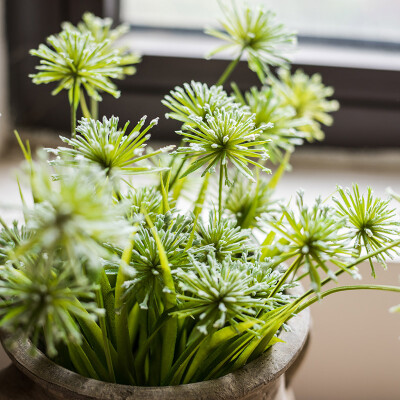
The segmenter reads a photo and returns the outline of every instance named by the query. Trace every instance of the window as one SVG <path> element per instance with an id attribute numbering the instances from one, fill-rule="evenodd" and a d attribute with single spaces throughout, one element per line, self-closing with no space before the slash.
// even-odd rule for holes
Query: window
<path id="1" fill-rule="evenodd" d="M 138 73 L 119 84 L 123 95 L 118 101 L 105 95 L 99 111 L 106 115 L 119 115 L 122 120 L 136 120 L 146 113 L 150 117 L 163 116 L 166 110 L 159 101 L 174 87 L 192 79 L 213 84 L 228 62 L 222 58 L 205 61 L 203 55 L 213 47 L 201 33 L 204 24 L 213 24 L 216 0 L 80 0 L 35 0 L 15 0 L 6 3 L 11 98 L 17 125 L 68 131 L 69 119 L 64 110 L 68 103 L 64 95 L 51 98 L 47 87 L 33 86 L 28 76 L 34 69 L 36 60 L 28 55 L 28 50 L 37 46 L 48 35 L 58 31 L 61 22 L 68 19 L 77 22 L 83 11 L 88 10 L 100 16 L 119 16 L 132 25 L 132 32 L 126 37 L 127 44 L 143 53 L 143 61 L 138 67 Z M 335 88 L 335 97 L 341 102 L 341 109 L 335 115 L 335 124 L 326 130 L 326 140 L 319 145 L 354 147 L 381 147 L 400 146 L 400 26 L 398 22 L 400 3 L 396 0 L 342 0 L 319 2 L 312 0 L 291 0 L 269 1 L 262 2 L 271 5 L 287 25 L 299 31 L 301 51 L 295 55 L 293 69 L 301 68 L 308 74 L 321 73 L 324 83 Z M 260 83 L 243 61 L 232 76 L 243 90 Z M 169 140 L 173 131 L 177 128 L 175 121 L 162 119 L 155 133 L 155 139 Z M 262 0 L 247 0 L 248 3 L 258 3 Z"/>
<path id="2" fill-rule="evenodd" d="M 400 3 L 396 0 L 341 0 L 316 2 L 315 0 L 282 0 L 278 1 L 264 0 L 248 0 L 243 3 L 251 5 L 261 5 L 273 10 L 279 17 L 279 19 L 289 27 L 296 30 L 301 36 L 361 40 L 372 42 L 382 41 L 400 45 L 400 26 L 398 17 L 400 13 Z M 122 20 L 136 26 L 192 29 L 201 31 L 205 25 L 215 25 L 216 17 L 220 12 L 217 0 L 145 0 L 121 0 L 120 16 Z M 238 5 L 242 1 L 236 1 Z"/>

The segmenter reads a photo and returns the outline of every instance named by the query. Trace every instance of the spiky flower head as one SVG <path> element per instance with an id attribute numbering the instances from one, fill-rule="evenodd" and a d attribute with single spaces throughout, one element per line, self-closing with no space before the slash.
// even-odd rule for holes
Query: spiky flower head
<path id="1" fill-rule="evenodd" d="M 269 72 L 269 66 L 284 66 L 288 61 L 286 54 L 291 50 L 296 41 L 296 36 L 294 32 L 287 31 L 284 26 L 276 21 L 275 14 L 262 8 L 237 7 L 235 1 L 228 5 L 221 4 L 221 8 L 223 12 L 223 18 L 220 22 L 224 31 L 213 29 L 207 29 L 206 33 L 227 42 L 210 53 L 209 56 L 225 50 L 233 50 L 236 57 L 240 57 L 243 53 L 247 54 L 248 62 L 250 68 L 257 73 L 262 82 L 265 78 L 265 74 Z"/>
<path id="2" fill-rule="evenodd" d="M 258 158 L 267 159 L 268 155 L 264 148 L 257 146 L 262 146 L 267 142 L 264 140 L 257 140 L 258 136 L 263 132 L 264 127 L 255 128 L 254 115 L 237 110 L 221 110 L 217 109 L 212 115 L 208 114 L 205 122 L 197 117 L 189 117 L 197 124 L 196 128 L 188 126 L 186 131 L 178 131 L 177 133 L 185 137 L 183 140 L 189 143 L 189 147 L 179 147 L 176 152 L 183 155 L 187 159 L 195 157 L 197 158 L 183 174 L 185 176 L 199 169 L 205 165 L 206 167 L 202 175 L 214 172 L 216 167 L 222 168 L 225 179 L 225 184 L 230 185 L 228 177 L 228 163 L 231 162 L 234 168 L 254 182 L 253 174 L 247 165 L 251 164 L 262 169 L 264 171 L 269 172 L 271 171 L 251 158 Z"/>
<path id="3" fill-rule="evenodd" d="M 105 40 L 109 40 L 110 42 L 114 42 L 125 34 L 129 31 L 129 25 L 125 24 L 122 24 L 112 29 L 113 21 L 111 18 L 101 18 L 96 16 L 90 12 L 85 12 L 82 17 L 82 21 L 78 22 L 77 26 L 72 25 L 70 22 L 63 22 L 61 26 L 62 26 L 63 30 L 78 31 L 82 33 L 86 33 L 90 32 L 95 40 L 95 41 L 99 43 Z"/>
<path id="4" fill-rule="evenodd" d="M 162 196 L 160 192 L 156 187 L 153 186 L 149 187 L 145 186 L 143 187 L 135 188 L 131 188 L 127 194 L 122 197 L 130 207 L 129 213 L 130 219 L 134 220 L 140 218 L 141 215 L 142 219 L 145 212 L 150 219 L 154 222 L 157 216 L 161 212 L 162 208 Z"/>
<path id="5" fill-rule="evenodd" d="M 183 87 L 177 87 L 166 96 L 162 102 L 165 106 L 169 108 L 172 112 L 166 114 L 166 118 L 171 118 L 182 122 L 188 125 L 194 126 L 198 125 L 192 117 L 200 118 L 204 122 L 206 114 L 212 114 L 217 109 L 227 108 L 228 109 L 235 106 L 234 99 L 227 94 L 223 89 L 223 87 L 214 85 L 209 88 L 207 84 L 193 81 L 190 84 L 184 83 Z"/>
<path id="6" fill-rule="evenodd" d="M 82 17 L 82 21 L 78 23 L 76 27 L 69 22 L 62 23 L 63 30 L 70 31 L 76 31 L 83 34 L 87 33 L 91 34 L 96 43 L 101 43 L 105 41 L 108 41 L 110 47 L 115 48 L 121 58 L 120 64 L 124 69 L 123 71 L 125 75 L 133 75 L 137 70 L 131 65 L 140 62 L 140 58 L 137 54 L 127 51 L 126 47 L 116 46 L 116 41 L 129 31 L 129 25 L 125 24 L 122 24 L 112 29 L 113 21 L 111 18 L 100 18 L 89 12 L 85 12 Z"/>
<path id="7" fill-rule="evenodd" d="M 103 116 L 103 121 L 96 121 L 92 119 L 82 118 L 79 123 L 76 129 L 79 135 L 72 139 L 61 137 L 64 142 L 71 146 L 70 148 L 60 147 L 55 150 L 50 151 L 62 157 L 61 160 L 56 160 L 57 163 L 79 166 L 82 161 L 93 163 L 101 169 L 105 171 L 107 175 L 112 177 L 124 174 L 135 174 L 152 173 L 160 170 L 155 168 L 152 169 L 147 166 L 141 165 L 137 163 L 155 155 L 172 149 L 175 146 L 168 146 L 149 153 L 144 152 L 147 140 L 150 138 L 149 130 L 158 123 L 158 119 L 154 119 L 143 129 L 147 116 L 142 117 L 132 130 L 128 133 L 129 122 L 127 122 L 121 130 L 118 126 L 119 122 L 119 118 L 113 116 L 109 119 Z"/>
<path id="8" fill-rule="evenodd" d="M 200 238 L 200 242 L 201 246 L 207 246 L 207 250 L 211 248 L 217 260 L 222 261 L 225 257 L 229 255 L 233 257 L 241 255 L 246 245 L 249 245 L 249 241 L 250 231 L 237 226 L 235 221 L 224 217 L 220 218 L 218 214 L 214 209 L 209 214 L 209 219 L 206 225 L 201 219 L 198 224 L 198 230 Z"/>
<path id="9" fill-rule="evenodd" d="M 29 240 L 30 234 L 26 229 L 24 225 L 20 227 L 17 221 L 13 221 L 12 227 L 4 226 L 0 233 L 0 265 L 4 264 L 12 255 L 14 249 L 24 241 Z"/>
<path id="10" fill-rule="evenodd" d="M 337 215 L 332 207 L 323 205 L 321 198 L 317 199 L 311 208 L 304 203 L 304 192 L 298 191 L 296 200 L 297 214 L 287 206 L 281 205 L 283 219 L 279 216 L 265 215 L 264 219 L 272 229 L 284 239 L 286 244 L 281 255 L 277 257 L 279 263 L 291 258 L 296 259 L 289 271 L 295 273 L 303 264 L 305 272 L 310 276 L 312 290 L 320 292 L 321 281 L 319 267 L 333 279 L 336 279 L 327 262 L 332 263 L 355 277 L 359 276 L 357 271 L 347 269 L 346 266 L 355 254 L 347 235 L 343 230 L 346 223 L 346 219 Z"/>
<path id="11" fill-rule="evenodd" d="M 121 95 L 112 79 L 122 79 L 125 74 L 124 68 L 121 64 L 121 58 L 116 50 L 110 48 L 107 40 L 97 44 L 90 33 L 84 33 L 66 30 L 57 35 L 52 35 L 47 38 L 48 46 L 42 43 L 37 50 L 31 50 L 29 53 L 40 58 L 40 65 L 35 68 L 40 72 L 30 75 L 35 84 L 46 84 L 52 82 L 58 82 L 58 86 L 53 90 L 52 95 L 57 94 L 64 89 L 68 91 L 69 102 L 76 110 L 79 103 L 81 87 L 85 89 L 88 95 L 99 102 L 101 98 L 99 92 L 106 92 L 117 98 Z"/>
<path id="12" fill-rule="evenodd" d="M 74 168 L 56 168 L 54 172 L 45 162 L 32 165 L 32 194 L 35 201 L 33 208 L 25 211 L 27 221 L 26 226 L 31 235 L 30 239 L 22 243 L 19 249 L 19 253 L 39 247 L 42 251 L 49 251 L 59 248 L 61 252 L 66 254 L 72 265 L 80 265 L 83 258 L 88 261 L 89 266 L 96 269 L 100 268 L 99 257 L 106 257 L 109 253 L 101 246 L 106 242 L 122 245 L 127 242 L 129 236 L 132 232 L 132 228 L 124 217 L 126 211 L 123 204 L 113 204 L 112 189 L 103 172 L 91 166 L 82 163 L 79 170 Z"/>
<path id="13" fill-rule="evenodd" d="M 38 258 L 32 259 L 26 264 L 15 262 L 8 262 L 0 268 L 0 296 L 2 300 L 0 304 L 0 326 L 18 337 L 30 338 L 36 346 L 40 336 L 44 332 L 47 353 L 51 356 L 57 355 L 56 345 L 61 342 L 67 344 L 80 344 L 82 339 L 82 333 L 79 326 L 71 316 L 76 316 L 82 319 L 95 319 L 100 312 L 94 300 L 95 285 L 89 283 L 85 277 L 81 275 L 77 278 L 71 271 L 76 268 L 69 264 L 61 265 L 55 254 L 42 253 Z"/>
<path id="14" fill-rule="evenodd" d="M 242 229 L 255 228 L 263 229 L 263 225 L 258 221 L 262 214 L 268 214 L 277 211 L 276 201 L 272 200 L 273 190 L 268 186 L 268 181 L 259 177 L 259 180 L 255 183 L 249 181 L 238 175 L 233 186 L 232 185 L 225 199 L 224 209 L 236 219 L 237 223 Z"/>
<path id="15" fill-rule="evenodd" d="M 254 274 L 247 268 L 246 261 L 241 259 L 234 261 L 227 258 L 220 263 L 211 253 L 205 262 L 200 262 L 191 257 L 191 270 L 179 269 L 177 273 L 180 288 L 183 293 L 176 295 L 180 302 L 178 311 L 172 314 L 181 317 L 192 316 L 198 319 L 196 327 L 201 333 L 206 334 L 213 330 L 221 328 L 228 322 L 233 326 L 240 321 L 257 320 L 257 315 L 260 310 L 272 308 L 284 300 L 280 292 L 276 298 L 267 298 L 279 277 L 279 273 L 268 270 L 264 270 L 262 275 L 257 273 L 260 266 L 255 260 Z"/>
<path id="16" fill-rule="evenodd" d="M 371 188 L 369 187 L 366 194 L 360 194 L 358 185 L 353 185 L 352 189 L 337 187 L 338 198 L 333 198 L 336 205 L 338 215 L 347 218 L 347 228 L 349 228 L 348 234 L 360 256 L 363 249 L 368 253 L 373 252 L 391 243 L 400 233 L 399 228 L 400 224 L 396 215 L 396 210 L 389 206 L 391 199 L 382 200 L 381 198 L 374 196 Z M 395 249 L 390 249 L 373 257 L 386 268 L 386 257 L 392 258 L 393 254 L 399 254 Z M 375 271 L 371 257 L 369 261 L 371 267 L 372 275 L 375 276 Z"/>
<path id="17" fill-rule="evenodd" d="M 248 106 L 250 112 L 255 114 L 255 121 L 256 127 L 268 126 L 268 129 L 264 130 L 262 137 L 270 141 L 265 145 L 270 155 L 271 162 L 276 163 L 282 162 L 283 154 L 288 151 L 293 153 L 295 145 L 301 145 L 306 134 L 300 130 L 305 127 L 310 123 L 306 118 L 297 118 L 295 109 L 289 105 L 283 105 L 272 87 L 265 87 L 259 90 L 253 86 L 250 91 L 246 92 L 244 98 L 237 97 L 244 105 Z"/>
<path id="18" fill-rule="evenodd" d="M 148 303 L 152 298 L 155 293 L 165 290 L 165 284 L 162 277 L 160 256 L 154 235 L 149 227 L 142 225 L 135 236 L 135 241 L 130 264 L 129 273 L 131 278 L 124 283 L 127 295 L 133 295 L 140 304 L 141 308 L 148 309 Z M 169 263 L 172 270 L 186 265 L 188 255 L 185 249 L 187 243 L 190 236 L 191 230 L 192 218 L 181 215 L 172 216 L 170 212 L 164 215 L 157 215 L 154 227 L 160 239 Z"/>
<path id="19" fill-rule="evenodd" d="M 289 105 L 295 109 L 297 118 L 307 118 L 311 123 L 300 128 L 305 134 L 308 141 L 321 140 L 325 137 L 320 125 L 330 126 L 334 122 L 332 117 L 329 113 L 339 110 L 339 103 L 335 100 L 327 100 L 332 96 L 334 92 L 333 88 L 323 84 L 320 74 L 314 74 L 310 77 L 301 70 L 297 70 L 293 75 L 287 70 L 282 68 L 278 70 L 279 79 L 271 78 L 273 82 L 277 94 L 281 100 L 283 106 Z"/>

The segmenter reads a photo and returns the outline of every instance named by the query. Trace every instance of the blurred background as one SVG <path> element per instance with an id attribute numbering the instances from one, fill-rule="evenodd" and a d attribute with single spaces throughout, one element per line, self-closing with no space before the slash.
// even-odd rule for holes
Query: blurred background
<path id="1" fill-rule="evenodd" d="M 64 93 L 51 97 L 49 87 L 33 85 L 28 77 L 38 61 L 27 54 L 30 48 L 36 48 L 50 34 L 60 32 L 60 23 L 67 20 L 77 23 L 85 10 L 129 24 L 131 30 L 124 39 L 125 44 L 143 55 L 137 74 L 119 83 L 122 95 L 118 101 L 106 95 L 100 106 L 100 114 L 117 115 L 123 120 L 136 121 L 145 113 L 151 118 L 164 115 L 166 110 L 159 101 L 174 87 L 192 79 L 213 84 L 226 66 L 230 54 L 223 54 L 208 62 L 203 56 L 219 42 L 203 34 L 203 26 L 218 26 L 219 7 L 215 0 L 0 0 L 0 147 L 0 212 L 7 211 L 10 221 L 14 216 L 19 196 L 12 171 L 21 158 L 15 155 L 11 129 L 18 128 L 22 135 L 41 145 L 49 145 L 69 130 L 68 102 Z M 247 0 L 247 4 L 262 5 L 275 11 L 281 21 L 299 34 L 299 48 L 293 55 L 293 69 L 301 68 L 308 74 L 321 73 L 324 83 L 335 88 L 335 97 L 341 104 L 333 126 L 325 129 L 326 141 L 308 145 L 296 152 L 292 160 L 293 171 L 285 176 L 279 189 L 279 197 L 290 197 L 301 186 L 310 201 L 319 193 L 326 197 L 334 191 L 336 184 L 347 185 L 357 181 L 363 189 L 370 184 L 377 194 L 384 195 L 388 185 L 400 193 L 399 169 L 400 165 L 400 2 L 396 0 L 342 0 L 319 2 L 312 0 L 283 0 L 277 1 Z M 343 293 L 316 304 L 311 311 L 314 319 L 311 342 L 305 360 L 294 381 L 296 400 L 396 400 L 400 398 L 400 316 L 387 313 L 389 307 L 400 302 L 396 295 L 383 293 L 358 293 Z M 176 141 L 175 130 L 180 126 L 175 121 L 162 119 L 154 130 L 153 139 L 160 141 Z M 258 84 L 256 77 L 242 61 L 232 77 L 242 90 Z M 373 282 L 399 284 L 400 263 L 395 260 L 386 272 L 378 266 L 378 278 Z M 371 281 L 368 266 L 362 266 L 361 271 L 367 282 Z M 7 357 L 0 355 L 0 366 L 8 364 Z"/>

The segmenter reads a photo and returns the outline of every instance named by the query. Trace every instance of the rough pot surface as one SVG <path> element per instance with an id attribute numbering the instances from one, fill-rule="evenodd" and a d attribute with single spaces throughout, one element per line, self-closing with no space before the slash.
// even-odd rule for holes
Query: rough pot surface
<path id="1" fill-rule="evenodd" d="M 29 354 L 30 341 L 19 341 L 16 345 L 6 349 L 15 366 L 30 379 L 23 378 L 13 367 L 0 372 L 0 400 L 49 399 L 78 400 L 154 400 L 158 399 L 169 400 L 226 400 L 231 399 L 254 400 L 282 400 L 291 398 L 286 390 L 284 373 L 296 360 L 300 354 L 306 342 L 309 333 L 310 319 L 310 311 L 306 310 L 290 320 L 288 324 L 291 328 L 291 332 L 282 332 L 279 337 L 286 343 L 277 343 L 262 356 L 240 369 L 234 372 L 214 380 L 177 386 L 155 387 L 139 387 L 106 383 L 86 378 L 53 363 L 40 351 L 37 356 L 33 357 Z"/>

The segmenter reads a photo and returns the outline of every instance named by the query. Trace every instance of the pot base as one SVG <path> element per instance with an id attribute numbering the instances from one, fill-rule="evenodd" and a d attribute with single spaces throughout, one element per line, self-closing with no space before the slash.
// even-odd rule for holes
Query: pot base
<path id="1" fill-rule="evenodd" d="M 64 399 L 75 400 L 75 398 L 65 397 L 60 393 L 58 396 L 48 392 L 42 387 L 34 382 L 21 372 L 13 365 L 12 365 L 0 371 L 0 400 L 47 400 Z M 254 393 L 251 397 L 246 396 L 241 399 L 244 400 L 295 400 L 293 392 L 290 388 L 285 388 L 285 376 L 281 375 L 279 379 L 276 383 L 276 390 L 270 390 L 265 393 L 258 393 L 259 397 L 254 397 Z M 134 398 L 130 398 L 129 400 L 134 400 Z"/>

